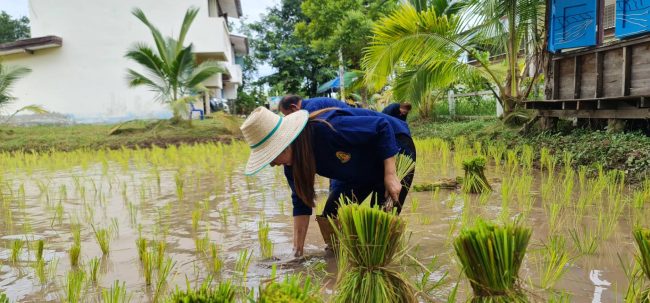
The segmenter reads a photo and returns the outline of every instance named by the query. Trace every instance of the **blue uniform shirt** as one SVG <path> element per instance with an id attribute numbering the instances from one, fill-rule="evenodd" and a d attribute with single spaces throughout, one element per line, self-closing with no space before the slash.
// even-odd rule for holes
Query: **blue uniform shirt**
<path id="1" fill-rule="evenodd" d="M 370 186 L 384 183 L 384 168 L 383 161 L 395 155 L 403 149 L 399 144 L 395 137 L 399 134 L 410 136 L 410 131 L 404 122 L 370 110 L 351 108 L 347 109 L 339 109 L 320 114 L 318 118 L 327 121 L 332 127 L 322 122 L 312 122 L 308 124 L 312 131 L 312 142 L 317 174 L 338 181 L 332 186 L 349 188 Z M 294 207 L 293 215 L 311 215 L 312 210 L 296 195 L 291 167 L 285 166 L 285 175 L 292 191 L 292 200 Z"/>
<path id="2" fill-rule="evenodd" d="M 302 99 L 301 105 L 301 109 L 307 110 L 310 113 L 319 110 L 332 107 L 343 108 L 350 108 L 346 103 L 336 99 L 324 97 L 319 97 L 303 100 Z"/>

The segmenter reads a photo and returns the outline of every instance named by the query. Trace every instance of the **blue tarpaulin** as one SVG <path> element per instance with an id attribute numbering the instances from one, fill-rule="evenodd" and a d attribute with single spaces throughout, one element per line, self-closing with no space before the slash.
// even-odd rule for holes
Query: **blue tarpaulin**
<path id="1" fill-rule="evenodd" d="M 646 32 L 650 31 L 650 0 L 616 0 L 616 25 L 615 34 L 617 38 L 624 38 Z"/>

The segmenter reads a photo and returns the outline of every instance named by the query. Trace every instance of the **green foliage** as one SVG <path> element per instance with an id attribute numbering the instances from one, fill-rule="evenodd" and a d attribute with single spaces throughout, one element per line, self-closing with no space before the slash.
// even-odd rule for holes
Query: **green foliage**
<path id="1" fill-rule="evenodd" d="M 650 230 L 640 228 L 636 228 L 633 232 L 633 235 L 637 244 L 639 252 L 637 259 L 638 262 L 641 266 L 643 272 L 648 280 L 650 281 Z"/>
<path id="2" fill-rule="evenodd" d="M 307 0 L 302 2 L 301 7 L 306 19 L 295 25 L 296 32 L 304 41 L 308 41 L 313 49 L 318 50 L 327 56 L 327 61 L 333 66 L 338 66 L 338 53 L 340 49 L 347 66 L 356 69 L 360 67 L 363 48 L 367 46 L 372 35 L 371 31 L 375 21 L 392 11 L 397 5 L 399 1 L 391 0 L 372 0 L 368 1 L 350 0 Z"/>
<path id="3" fill-rule="evenodd" d="M 187 10 L 179 33 L 178 38 L 164 37 L 161 33 L 147 18 L 143 11 L 137 8 L 132 11 L 134 16 L 147 26 L 151 33 L 155 44 L 155 49 L 144 43 L 140 42 L 133 45 L 124 56 L 140 65 L 147 73 L 142 73 L 129 68 L 127 72 L 127 79 L 131 87 L 144 86 L 156 93 L 159 101 L 170 106 L 173 112 L 175 120 L 179 120 L 181 111 L 186 109 L 186 103 L 196 101 L 195 93 L 204 89 L 201 83 L 214 75 L 225 71 L 217 61 L 208 60 L 198 64 L 193 53 L 193 45 L 184 46 L 187 33 L 199 11 L 196 7 Z"/>
<path id="4" fill-rule="evenodd" d="M 0 110 L 15 100 L 11 93 L 12 86 L 20 79 L 24 77 L 32 71 L 28 68 L 22 67 L 9 67 L 1 63 L 0 64 Z"/>
<path id="5" fill-rule="evenodd" d="M 394 214 L 382 211 L 378 206 L 370 207 L 368 203 L 359 204 L 352 203 L 342 205 L 338 211 L 338 224 L 331 219 L 339 243 L 337 249 L 339 268 L 347 268 L 343 271 L 339 271 L 334 298 L 334 302 L 417 302 L 414 288 L 406 278 L 402 275 L 402 271 L 399 267 L 400 260 L 405 252 L 405 244 L 404 233 L 406 224 L 401 218 Z"/>
<path id="6" fill-rule="evenodd" d="M 266 285 L 264 288 L 260 287 L 260 292 L 256 302 L 261 303 L 315 303 L 324 302 L 319 289 L 312 281 L 310 277 L 304 277 L 300 274 L 286 276 L 284 280 L 280 282 L 273 281 Z"/>
<path id="7" fill-rule="evenodd" d="M 230 281 L 222 282 L 215 287 L 210 287 L 211 279 L 207 279 L 198 289 L 192 289 L 188 283 L 186 291 L 182 291 L 177 288 L 165 301 L 167 303 L 232 303 L 236 302 L 236 290 Z"/>
<path id="8" fill-rule="evenodd" d="M 0 14 L 0 43 L 11 42 L 21 39 L 30 38 L 30 30 L 29 19 L 25 16 L 15 19 L 10 15 L 3 10 Z"/>
<path id="9" fill-rule="evenodd" d="M 9 299 L 5 294 L 0 292 L 0 303 L 10 303 Z"/>
<path id="10" fill-rule="evenodd" d="M 519 226 L 515 223 L 498 226 L 485 222 L 479 219 L 473 227 L 463 228 L 454 242 L 454 248 L 458 258 L 474 292 L 476 302 L 488 302 L 492 300 L 507 302 L 526 301 L 517 288 L 519 269 L 522 263 L 531 234 L 531 229 Z"/>
<path id="11" fill-rule="evenodd" d="M 127 293 L 127 290 L 125 282 L 120 283 L 116 280 L 114 283 L 112 288 L 108 289 L 102 289 L 102 298 L 104 303 L 130 303 L 132 295 Z"/>
<path id="12" fill-rule="evenodd" d="M 302 13 L 301 0 L 282 0 L 279 4 L 269 9 L 260 21 L 250 24 L 249 27 L 255 39 L 251 40 L 251 46 L 253 50 L 255 59 L 269 64 L 276 72 L 259 79 L 259 83 L 265 83 L 272 87 L 281 87 L 281 91 L 277 92 L 278 95 L 292 93 L 310 96 L 315 96 L 319 85 L 335 77 L 336 73 L 333 69 L 328 69 L 328 65 L 322 62 L 322 58 L 327 54 L 324 50 L 311 48 L 302 41 L 295 33 L 294 27 L 300 22 L 307 22 L 307 17 Z"/>

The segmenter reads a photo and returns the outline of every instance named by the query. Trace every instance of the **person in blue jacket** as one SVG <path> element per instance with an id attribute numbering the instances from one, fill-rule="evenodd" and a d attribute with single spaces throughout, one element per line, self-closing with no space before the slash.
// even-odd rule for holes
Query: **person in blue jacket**
<path id="1" fill-rule="evenodd" d="M 406 121 L 408 115 L 412 108 L 411 104 L 409 103 L 392 103 L 385 107 L 381 112 L 385 114 L 394 117 L 403 121 Z"/>
<path id="2" fill-rule="evenodd" d="M 336 216 L 339 199 L 342 195 L 359 202 L 372 194 L 375 202 L 383 205 L 387 197 L 392 198 L 399 213 L 413 178 L 412 174 L 403 180 L 397 180 L 395 163 L 397 153 L 404 153 L 416 160 L 416 151 L 408 129 L 405 123 L 368 110 L 360 109 L 343 109 L 327 108 L 310 114 L 305 110 L 300 110 L 284 117 L 275 114 L 260 106 L 249 116 L 241 127 L 245 139 L 252 149 L 244 174 L 253 175 L 268 165 L 283 165 L 289 168 L 285 170 L 292 193 L 294 208 L 294 248 L 296 257 L 302 255 L 310 215 L 315 204 L 314 180 L 316 174 L 328 178 L 337 180 L 337 185 L 330 193 L 326 202 L 323 216 Z"/>
<path id="3" fill-rule="evenodd" d="M 310 113 L 318 110 L 332 107 L 339 108 L 350 108 L 350 106 L 344 102 L 336 99 L 324 97 L 319 97 L 307 99 L 303 100 L 300 96 L 294 95 L 288 95 L 283 97 L 278 106 L 280 112 L 281 112 L 286 116 L 292 113 L 302 109 L 306 110 Z"/>

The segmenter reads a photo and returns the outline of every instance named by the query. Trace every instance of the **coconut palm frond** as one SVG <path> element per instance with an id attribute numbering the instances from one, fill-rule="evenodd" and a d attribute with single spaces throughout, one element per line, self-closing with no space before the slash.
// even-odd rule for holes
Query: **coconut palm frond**
<path id="1" fill-rule="evenodd" d="M 228 73 L 226 69 L 217 61 L 205 61 L 200 64 L 193 70 L 193 74 L 189 77 L 187 85 L 189 87 L 194 87 L 218 73 Z"/>
<path id="2" fill-rule="evenodd" d="M 140 8 L 133 8 L 132 14 L 148 27 L 151 33 L 157 49 L 159 54 L 163 62 L 169 62 L 169 58 L 167 50 L 168 48 L 164 37 L 158 29 L 152 24 L 150 22 L 144 13 Z"/>
<path id="3" fill-rule="evenodd" d="M 177 43 L 177 48 L 182 48 L 186 37 L 190 27 L 197 15 L 198 15 L 199 9 L 195 7 L 192 7 L 187 10 L 182 23 L 181 29 Z"/>
<path id="4" fill-rule="evenodd" d="M 31 69 L 23 67 L 8 67 L 0 64 L 0 108 L 12 102 L 15 98 L 11 94 L 11 88 L 17 81 L 25 76 L 31 72 Z"/>

